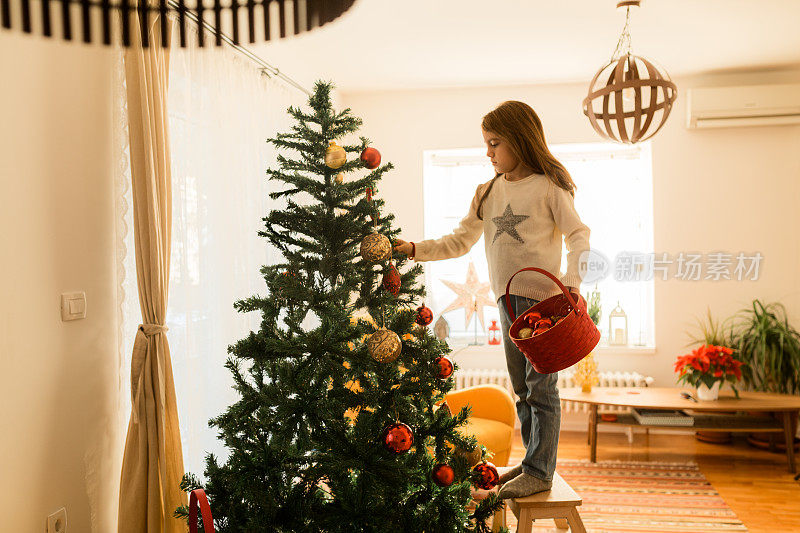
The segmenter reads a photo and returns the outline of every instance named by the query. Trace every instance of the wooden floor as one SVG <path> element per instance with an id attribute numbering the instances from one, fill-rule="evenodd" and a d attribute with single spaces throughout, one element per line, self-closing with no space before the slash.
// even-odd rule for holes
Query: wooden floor
<path id="1" fill-rule="evenodd" d="M 633 443 L 629 443 L 626 434 L 599 432 L 597 460 L 643 460 L 676 462 L 693 461 L 697 463 L 701 471 L 751 532 L 800 532 L 800 485 L 788 471 L 785 455 L 754 448 L 747 443 L 743 435 L 734 435 L 734 443 L 723 445 L 711 444 L 698 441 L 692 435 L 670 434 L 651 434 L 647 437 L 643 431 L 635 433 Z M 586 432 L 563 432 L 560 437 L 558 458 L 575 459 L 589 459 L 589 453 Z M 517 434 L 511 459 L 521 457 L 524 453 L 521 439 Z"/>

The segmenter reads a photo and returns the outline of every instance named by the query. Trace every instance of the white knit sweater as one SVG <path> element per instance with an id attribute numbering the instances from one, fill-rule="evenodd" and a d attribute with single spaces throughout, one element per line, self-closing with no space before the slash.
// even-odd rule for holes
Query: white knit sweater
<path id="1" fill-rule="evenodd" d="M 543 174 L 533 174 L 516 181 L 510 181 L 501 175 L 495 182 L 483 205 L 483 221 L 477 217 L 478 202 L 489 182 L 479 185 L 468 212 L 454 232 L 438 239 L 415 243 L 417 260 L 424 261 L 448 259 L 465 255 L 484 233 L 491 285 L 497 299 L 505 293 L 506 285 L 511 276 L 521 268 L 533 266 L 548 270 L 566 286 L 579 287 L 581 281 L 578 264 L 581 253 L 589 249 L 590 229 L 580 220 L 570 193 L 559 187 Z M 553 281 L 538 272 L 524 272 L 515 276 L 509 293 L 541 300 L 562 292 Z M 566 274 L 561 275 L 562 234 L 568 251 Z"/>

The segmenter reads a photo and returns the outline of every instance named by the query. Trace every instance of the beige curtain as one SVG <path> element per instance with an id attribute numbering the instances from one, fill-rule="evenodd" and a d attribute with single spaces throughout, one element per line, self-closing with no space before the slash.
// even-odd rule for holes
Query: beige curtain
<path id="1" fill-rule="evenodd" d="M 150 43 L 149 48 L 131 47 L 125 51 L 125 65 L 130 146 L 135 248 L 138 290 L 142 319 L 134 341 L 131 368 L 132 409 L 124 452 L 120 486 L 119 533 L 175 533 L 186 531 L 183 523 L 172 515 L 176 508 L 187 503 L 186 495 L 180 491 L 179 484 L 183 474 L 183 460 L 171 361 L 165 326 L 169 281 L 171 238 L 171 184 L 167 102 L 169 55 L 160 45 L 159 20 L 151 20 Z M 136 43 L 140 38 L 137 19 L 132 17 L 131 37 Z"/>

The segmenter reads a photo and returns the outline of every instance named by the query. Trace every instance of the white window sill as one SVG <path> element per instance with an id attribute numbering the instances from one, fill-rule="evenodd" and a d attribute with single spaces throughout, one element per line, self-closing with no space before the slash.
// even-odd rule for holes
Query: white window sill
<path id="1" fill-rule="evenodd" d="M 653 346 L 633 346 L 630 345 L 626 346 L 598 346 L 592 352 L 599 356 L 606 355 L 648 355 L 656 353 L 656 348 Z"/>
<path id="2" fill-rule="evenodd" d="M 466 340 L 462 339 L 453 340 L 449 338 L 448 343 L 454 354 L 465 355 L 475 355 L 479 354 L 494 355 L 500 355 L 504 353 L 502 345 L 490 345 L 486 344 L 478 345 L 468 345 Z M 656 353 L 656 346 L 616 346 L 599 345 L 592 351 L 596 356 L 616 355 L 651 355 Z"/>

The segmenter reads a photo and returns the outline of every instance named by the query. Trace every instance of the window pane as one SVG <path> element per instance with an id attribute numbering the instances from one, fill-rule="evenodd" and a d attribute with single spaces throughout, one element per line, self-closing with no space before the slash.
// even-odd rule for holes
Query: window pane
<path id="1" fill-rule="evenodd" d="M 595 288 L 601 293 L 602 313 L 599 327 L 603 335 L 601 346 L 607 343 L 610 313 L 618 303 L 627 315 L 628 345 L 653 346 L 653 285 L 651 265 L 653 249 L 652 168 L 649 142 L 634 146 L 626 146 L 608 143 L 552 145 L 550 149 L 569 171 L 577 187 L 575 205 L 582 219 L 590 228 L 592 249 L 607 258 L 609 270 L 607 277 L 582 285 L 584 295 Z M 477 186 L 493 178 L 493 169 L 481 148 L 426 151 L 424 155 L 424 188 L 425 238 L 437 238 L 452 232 L 466 214 Z M 474 262 L 480 280 L 488 282 L 488 269 L 482 238 L 465 257 L 450 260 L 425 263 L 429 305 L 437 316 L 457 297 L 441 280 L 464 283 L 469 262 Z M 463 310 L 449 312 L 444 316 L 450 325 L 452 341 L 457 344 L 474 338 L 476 324 L 479 338 L 486 334 L 475 319 L 465 326 Z M 641 271 L 621 269 L 615 272 L 615 267 L 633 263 L 642 263 Z M 485 312 L 487 327 L 490 319 L 498 319 L 497 309 Z M 566 248 L 563 248 L 562 269 L 566 264 Z M 627 254 L 628 263 L 618 259 L 619 254 Z"/>

